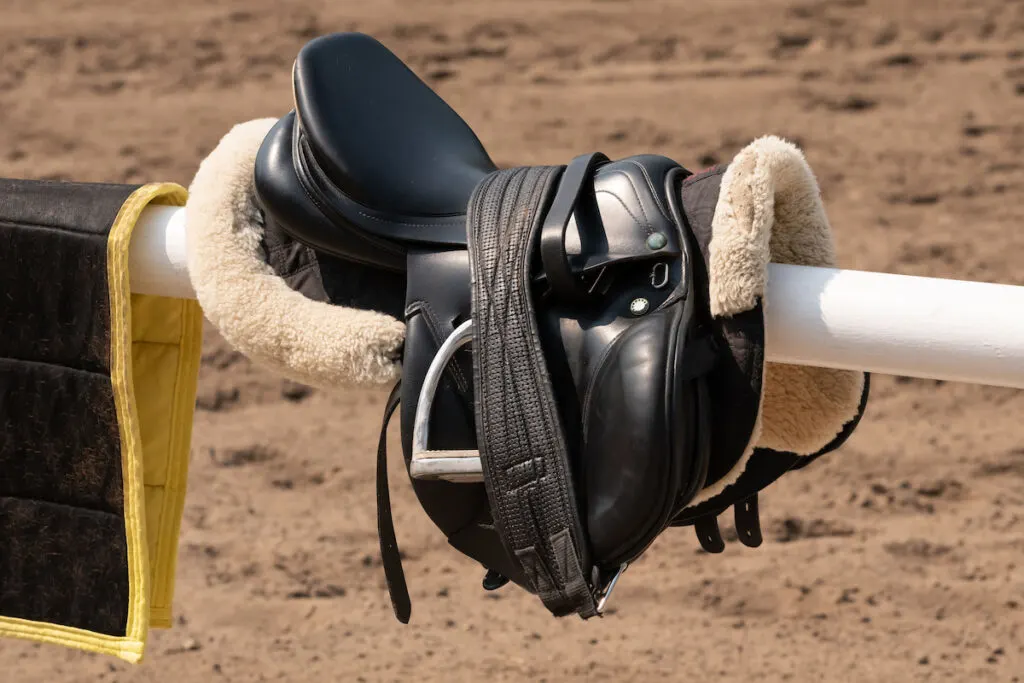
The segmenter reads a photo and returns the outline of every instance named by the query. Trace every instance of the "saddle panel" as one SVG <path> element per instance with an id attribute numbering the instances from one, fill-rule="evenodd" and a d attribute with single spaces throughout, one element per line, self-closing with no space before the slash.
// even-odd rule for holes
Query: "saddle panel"
<path id="1" fill-rule="evenodd" d="M 409 218 L 463 216 L 470 195 L 483 176 L 496 168 L 476 135 L 456 112 L 386 47 L 374 39 L 361 33 L 340 33 L 314 39 L 299 52 L 292 75 L 299 128 L 324 176 L 345 196 L 367 208 Z"/>

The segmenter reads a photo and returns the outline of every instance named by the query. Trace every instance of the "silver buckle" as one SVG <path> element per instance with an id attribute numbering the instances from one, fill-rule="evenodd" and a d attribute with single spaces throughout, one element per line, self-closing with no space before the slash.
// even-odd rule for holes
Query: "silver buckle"
<path id="1" fill-rule="evenodd" d="M 602 616 L 610 597 L 620 578 L 627 568 L 629 563 L 625 562 L 620 565 L 618 569 L 603 589 L 595 593 L 597 600 L 596 612 L 598 616 Z"/>

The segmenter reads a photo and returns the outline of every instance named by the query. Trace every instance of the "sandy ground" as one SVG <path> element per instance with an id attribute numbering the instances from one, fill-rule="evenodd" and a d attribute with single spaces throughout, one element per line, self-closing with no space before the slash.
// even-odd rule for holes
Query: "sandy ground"
<path id="1" fill-rule="evenodd" d="M 551 619 L 535 599 L 513 589 L 485 595 L 477 567 L 449 548 L 418 508 L 401 473 L 393 473 L 395 513 L 414 600 L 413 622 L 404 628 L 392 618 L 377 558 L 372 474 L 383 392 L 330 395 L 285 382 L 234 353 L 210 330 L 205 347 L 178 577 L 176 627 L 154 634 L 145 663 L 134 668 L 111 659 L 16 641 L 0 642 L 0 681 L 78 681 L 577 681 L 1024 681 L 1024 393 L 999 389 L 879 376 L 864 424 L 841 452 L 769 489 L 761 500 L 767 543 L 755 552 L 733 542 L 721 557 L 703 554 L 689 529 L 665 534 L 619 585 L 611 618 L 586 622 Z M 256 0 L 152 2 L 117 0 L 2 0 L 0 18 L 0 175 L 97 181 L 190 181 L 199 161 L 234 123 L 288 111 L 290 63 L 303 42 L 322 33 L 355 29 L 374 34 L 426 77 L 473 126 L 499 163 L 562 163 L 579 152 L 599 149 L 613 157 L 655 150 L 695 169 L 729 157 L 758 134 L 777 133 L 801 143 L 822 184 L 844 267 L 1024 285 L 1024 2 L 1004 0 L 720 0 L 716 3 L 651 1 L 368 2 Z"/>

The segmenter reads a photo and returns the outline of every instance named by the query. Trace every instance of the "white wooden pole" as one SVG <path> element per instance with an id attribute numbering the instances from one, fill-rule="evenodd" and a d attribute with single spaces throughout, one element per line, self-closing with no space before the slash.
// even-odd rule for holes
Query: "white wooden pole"
<path id="1" fill-rule="evenodd" d="M 195 299 L 196 295 L 188 275 L 186 252 L 186 212 L 185 208 L 156 205 L 151 204 L 144 209 L 134 229 L 129 248 L 129 278 L 132 291 L 138 293 Z"/>
<path id="2" fill-rule="evenodd" d="M 800 267 L 772 264 L 769 270 L 766 353 L 771 361 L 1018 388 L 1024 388 L 1024 287 L 1010 285 L 847 270 Z"/>
<path id="3" fill-rule="evenodd" d="M 996 284 L 868 272 L 770 264 L 769 272 L 766 354 L 770 361 L 1019 388 L 1024 388 L 1024 287 Z M 185 209 L 152 205 L 143 212 L 132 240 L 129 263 L 132 291 L 160 295 L 195 298 L 187 271 L 185 245 L 186 232 Z"/>

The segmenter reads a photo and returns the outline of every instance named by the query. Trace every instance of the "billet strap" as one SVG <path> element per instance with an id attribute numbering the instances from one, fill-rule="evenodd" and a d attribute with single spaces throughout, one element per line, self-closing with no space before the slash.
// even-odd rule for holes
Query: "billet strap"
<path id="1" fill-rule="evenodd" d="M 702 548 L 708 553 L 717 554 L 724 551 L 725 545 L 717 521 L 717 516 L 708 515 L 700 518 L 694 523 L 694 528 Z"/>
<path id="2" fill-rule="evenodd" d="M 734 513 L 735 527 L 739 541 L 744 545 L 751 548 L 757 548 L 763 543 L 763 537 L 760 525 L 758 502 L 758 496 L 755 492 L 749 497 L 734 504 Z M 706 552 L 715 554 L 723 552 L 726 546 L 718 525 L 718 513 L 710 513 L 696 518 L 692 523 L 697 537 L 702 547 Z"/>
<path id="3" fill-rule="evenodd" d="M 521 566 L 532 589 L 552 613 L 561 617 L 575 612 L 585 619 L 598 614 L 595 596 L 588 579 L 592 568 L 573 487 L 569 458 L 569 450 L 544 356 L 531 295 L 531 263 L 547 205 L 558 202 L 555 188 L 563 167 L 544 166 L 498 170 L 485 178 L 475 190 L 469 204 L 467 231 L 472 273 L 472 312 L 474 323 L 474 382 L 476 425 L 484 479 L 496 528 L 507 550 Z"/>
<path id="4" fill-rule="evenodd" d="M 740 542 L 747 547 L 755 548 L 760 546 L 763 540 L 760 524 L 758 504 L 758 494 L 756 493 L 745 500 L 734 505 L 734 514 L 735 526 Z"/>
<path id="5" fill-rule="evenodd" d="M 382 563 L 395 617 L 403 624 L 408 624 L 411 613 L 411 602 L 403 569 L 392 517 L 387 470 L 387 427 L 394 412 L 400 402 L 401 392 L 401 382 L 397 382 L 391 392 L 386 404 L 379 441 L 378 450 L 376 486 L 377 490 L 377 509 L 378 531 Z"/>

